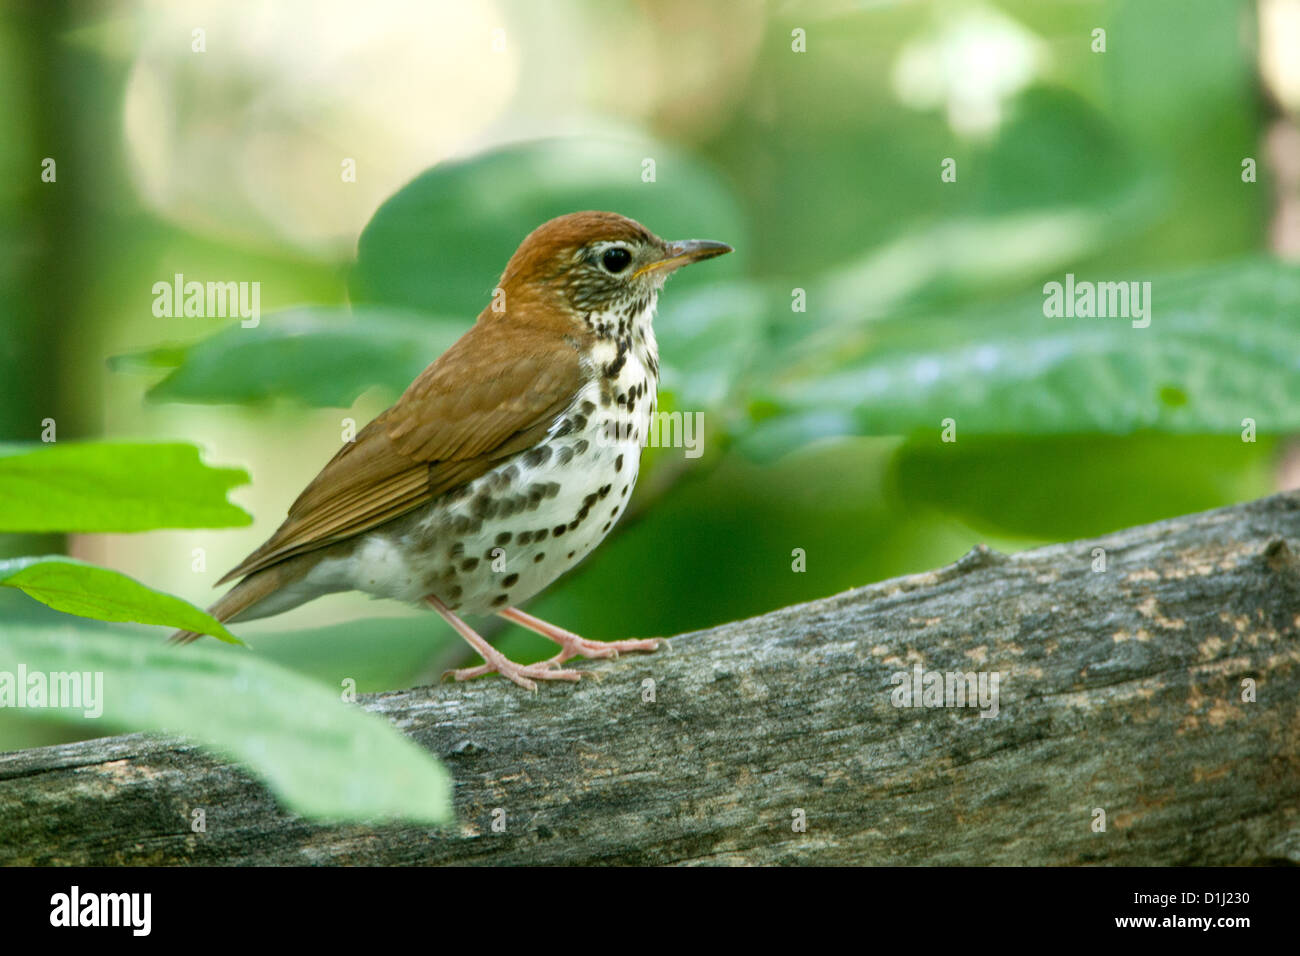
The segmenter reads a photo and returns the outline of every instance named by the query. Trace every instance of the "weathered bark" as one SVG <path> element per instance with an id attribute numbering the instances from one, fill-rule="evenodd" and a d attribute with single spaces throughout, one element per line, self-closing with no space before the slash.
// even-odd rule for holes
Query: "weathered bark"
<path id="1" fill-rule="evenodd" d="M 500 679 L 382 694 L 365 701 L 443 759 L 455 776 L 458 824 L 448 829 L 314 825 L 282 811 L 261 784 L 179 740 L 133 735 L 0 756 L 0 863 L 658 863 L 1221 864 L 1300 861 L 1300 495 L 1278 495 L 1262 501 L 1006 557 L 979 548 L 954 565 L 678 638 L 671 653 L 590 664 L 605 680 L 544 687 L 534 697 Z M 996 671 L 1001 677 L 998 716 L 983 719 L 975 708 L 896 708 L 891 678 L 921 662 L 927 671 Z M 207 807 L 207 833 L 188 831 L 189 808 Z M 493 832 L 494 808 L 504 810 L 505 832 Z M 1106 831 L 1094 833 L 1095 810 L 1105 810 Z M 1257 702 L 1242 700 L 1247 679 L 1257 688 Z M 1094 570 L 1096 548 L 1105 549 L 1106 571 Z M 806 833 L 792 826 L 800 810 L 806 815 Z M 647 679 L 654 682 L 654 702 L 643 700 Z"/>

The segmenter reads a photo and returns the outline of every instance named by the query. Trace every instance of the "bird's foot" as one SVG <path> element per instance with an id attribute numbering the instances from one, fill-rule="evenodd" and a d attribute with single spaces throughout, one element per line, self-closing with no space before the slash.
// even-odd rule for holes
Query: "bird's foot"
<path id="1" fill-rule="evenodd" d="M 669 643 L 661 639 L 637 639 L 607 642 L 587 640 L 578 635 L 512 608 L 499 612 L 501 616 L 534 631 L 560 645 L 561 651 L 551 658 L 534 664 L 522 665 L 512 661 L 488 643 L 453 612 L 438 597 L 431 595 L 425 599 L 483 658 L 485 663 L 477 666 L 448 671 L 442 675 L 461 682 L 496 672 L 527 690 L 536 691 L 535 680 L 558 680 L 577 681 L 584 676 L 597 677 L 584 671 L 565 669 L 561 665 L 572 657 L 613 658 L 624 652 L 652 652 Z"/>
<path id="2" fill-rule="evenodd" d="M 488 643 L 453 612 L 438 597 L 431 595 L 425 599 L 483 658 L 485 663 L 476 667 L 465 668 L 444 672 L 443 678 L 451 677 L 458 681 L 469 680 L 495 671 L 528 691 L 536 691 L 535 680 L 560 680 L 577 681 L 583 676 L 582 672 L 560 668 L 548 661 L 530 665 L 522 665 L 512 661 Z"/>
<path id="3" fill-rule="evenodd" d="M 558 667 L 571 658 L 579 656 L 593 659 L 616 658 L 622 653 L 641 652 L 653 652 L 666 642 L 659 639 L 635 639 L 607 642 L 590 640 L 513 608 L 498 612 L 503 617 L 521 625 L 560 645 L 561 651 L 541 664 Z"/>
<path id="4" fill-rule="evenodd" d="M 557 666 L 574 657 L 580 656 L 592 659 L 617 658 L 622 653 L 645 652 L 653 652 L 658 649 L 661 643 L 659 639 L 630 640 L 604 642 L 584 639 L 575 635 L 570 635 L 564 638 L 551 638 L 561 645 L 561 652 L 543 662 Z"/>
<path id="5" fill-rule="evenodd" d="M 447 671 L 442 675 L 444 680 L 450 678 L 457 681 L 471 680 L 495 672 L 529 691 L 536 691 L 535 680 L 566 680 L 575 682 L 585 675 L 581 671 L 565 669 L 550 665 L 550 660 L 530 665 L 521 665 L 497 653 L 483 665 Z"/>

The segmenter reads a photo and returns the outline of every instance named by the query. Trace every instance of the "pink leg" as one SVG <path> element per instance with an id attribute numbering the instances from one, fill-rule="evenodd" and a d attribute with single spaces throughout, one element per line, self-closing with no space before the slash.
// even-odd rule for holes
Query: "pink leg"
<path id="1" fill-rule="evenodd" d="M 458 681 L 466 680 L 496 672 L 527 690 L 536 691 L 534 679 L 578 681 L 582 675 L 580 671 L 557 669 L 548 662 L 530 665 L 520 665 L 510 660 L 494 648 L 454 613 L 437 596 L 429 595 L 425 600 L 486 660 L 484 665 L 447 672 Z"/>
<path id="2" fill-rule="evenodd" d="M 621 652 L 651 652 L 657 650 L 663 642 L 659 639 L 629 640 L 607 642 L 587 640 L 578 635 L 513 608 L 508 608 L 497 613 L 502 617 L 518 624 L 560 645 L 562 651 L 542 664 L 558 666 L 573 657 L 601 658 L 618 657 Z"/>

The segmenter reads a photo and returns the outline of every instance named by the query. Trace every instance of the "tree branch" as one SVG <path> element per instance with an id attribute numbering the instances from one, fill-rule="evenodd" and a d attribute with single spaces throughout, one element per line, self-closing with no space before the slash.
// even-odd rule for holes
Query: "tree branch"
<path id="1" fill-rule="evenodd" d="M 442 830 L 405 826 L 323 826 L 288 815 L 249 775 L 177 739 L 132 735 L 0 755 L 0 863 L 154 864 L 425 863 L 547 863 L 1236 864 L 1300 859 L 1300 495 L 1278 495 L 1260 501 L 1007 557 L 978 548 L 953 565 L 678 638 L 672 652 L 588 665 L 605 679 L 543 688 L 534 697 L 499 679 L 368 696 L 362 705 L 386 716 L 445 761 L 456 779 L 457 826 Z M 894 680 L 920 664 L 926 672 L 978 672 L 999 677 L 996 717 L 980 717 L 980 707 L 896 707 Z M 206 809 L 207 833 L 189 832 L 190 809 Z M 1105 549 L 1106 571 L 1094 570 L 1097 548 Z M 1242 700 L 1252 681 L 1258 701 Z"/>

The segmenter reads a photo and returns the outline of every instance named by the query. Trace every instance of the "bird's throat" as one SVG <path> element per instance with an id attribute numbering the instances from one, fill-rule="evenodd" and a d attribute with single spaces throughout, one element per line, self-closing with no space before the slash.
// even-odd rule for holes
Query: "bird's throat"
<path id="1" fill-rule="evenodd" d="M 635 377 L 622 374 L 630 362 L 632 371 L 644 370 L 652 381 L 651 388 L 657 383 L 659 370 L 657 342 L 653 330 L 653 321 L 657 307 L 657 290 L 643 297 L 625 302 L 604 311 L 590 311 L 583 314 L 582 321 L 597 340 L 592 350 L 592 358 L 599 374 L 606 379 L 628 379 Z"/>

